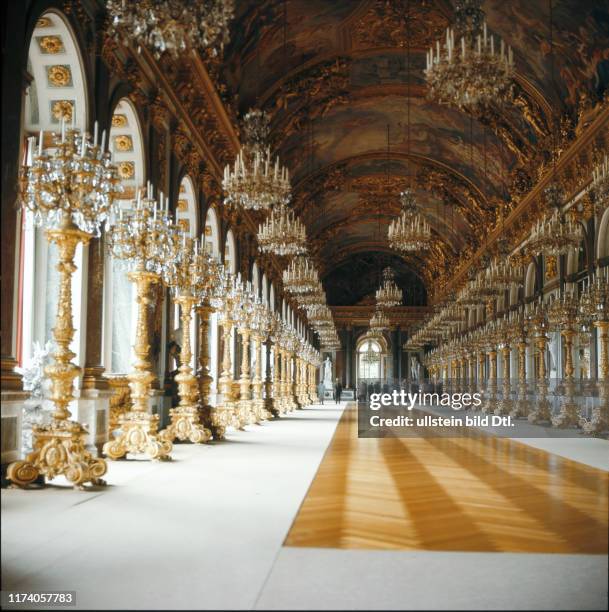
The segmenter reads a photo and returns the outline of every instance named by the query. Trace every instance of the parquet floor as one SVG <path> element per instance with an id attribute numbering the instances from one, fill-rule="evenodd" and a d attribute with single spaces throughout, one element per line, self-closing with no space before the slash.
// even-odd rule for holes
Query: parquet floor
<path id="1" fill-rule="evenodd" d="M 472 430 L 460 437 L 357 439 L 356 410 L 354 406 L 345 410 L 336 432 L 285 541 L 286 546 L 410 550 L 561 553 L 607 553 L 609 477 L 607 473 L 506 439 L 493 438 Z"/>

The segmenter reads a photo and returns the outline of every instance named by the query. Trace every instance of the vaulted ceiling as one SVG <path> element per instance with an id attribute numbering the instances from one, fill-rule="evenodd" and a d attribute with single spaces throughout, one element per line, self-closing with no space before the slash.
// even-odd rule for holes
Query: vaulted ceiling
<path id="1" fill-rule="evenodd" d="M 405 290 L 422 297 L 440 276 L 449 274 L 452 265 L 482 243 L 489 228 L 535 184 L 538 168 L 548 163 L 550 143 L 549 126 L 554 118 L 561 118 L 566 130 L 593 100 L 603 95 L 609 82 L 609 4 L 595 0 L 553 0 L 554 68 L 552 74 L 549 50 L 549 6 L 547 0 L 486 0 L 483 4 L 490 32 L 502 37 L 514 49 L 516 76 L 514 101 L 505 108 L 496 108 L 476 117 L 427 101 L 423 71 L 426 51 L 453 21 L 454 9 L 450 0 L 239 0 L 223 68 L 229 94 L 235 95 L 241 114 L 256 105 L 272 113 L 272 143 L 293 176 L 293 204 L 305 223 L 331 304 L 353 303 L 368 299 L 371 291 L 371 263 L 394 262 Z M 399 259 L 388 251 L 387 226 L 399 209 L 399 194 L 406 186 L 413 188 L 438 240 L 432 252 Z"/>

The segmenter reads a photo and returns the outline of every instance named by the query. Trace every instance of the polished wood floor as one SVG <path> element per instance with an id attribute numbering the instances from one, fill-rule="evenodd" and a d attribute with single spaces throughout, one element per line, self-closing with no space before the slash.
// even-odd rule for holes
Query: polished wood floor
<path id="1" fill-rule="evenodd" d="M 356 411 L 354 406 L 346 410 L 285 542 L 286 546 L 413 550 L 566 553 L 607 553 L 608 525 L 608 473 L 509 440 L 493 438 L 469 429 L 462 437 L 448 437 L 361 439 L 357 437 Z"/>

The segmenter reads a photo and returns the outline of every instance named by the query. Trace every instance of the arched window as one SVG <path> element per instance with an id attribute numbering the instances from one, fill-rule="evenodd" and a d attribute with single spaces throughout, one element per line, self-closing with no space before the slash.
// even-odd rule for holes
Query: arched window
<path id="1" fill-rule="evenodd" d="M 377 339 L 371 338 L 366 338 L 358 344 L 357 355 L 358 381 L 369 382 L 381 381 L 384 377 L 383 351 L 381 346 Z"/>
<path id="2" fill-rule="evenodd" d="M 217 214 L 214 208 L 210 207 L 207 212 L 205 223 L 204 237 L 205 247 L 208 252 L 219 260 L 221 259 L 220 254 L 220 249 L 219 226 Z"/>
<path id="3" fill-rule="evenodd" d="M 45 131 L 45 146 L 50 146 L 53 133 L 60 129 L 62 119 L 80 129 L 88 129 L 87 94 L 82 57 L 74 35 L 64 15 L 53 9 L 41 15 L 34 28 L 28 51 L 27 70 L 31 79 L 26 93 L 23 120 L 23 143 L 30 136 L 38 136 L 41 129 Z M 57 268 L 57 247 L 49 244 L 42 228 L 35 228 L 32 214 L 20 212 L 17 216 L 19 231 L 19 264 L 17 356 L 20 365 L 30 360 L 33 342 L 44 343 L 51 338 L 56 313 L 59 275 Z M 86 301 L 83 268 L 86 262 L 82 245 L 78 244 L 75 257 L 76 271 L 72 278 L 73 309 L 75 333 L 70 349 L 76 354 L 76 362 L 82 366 L 84 359 L 84 336 L 82 332 L 86 314 L 82 306 Z"/>
<path id="4" fill-rule="evenodd" d="M 597 260 L 605 257 L 609 257 L 609 208 L 606 208 L 600 220 L 597 238 Z"/>
<path id="5" fill-rule="evenodd" d="M 258 265 L 254 261 L 252 269 L 252 286 L 256 297 L 259 298 L 261 297 L 260 282 L 260 277 Z"/>
<path id="6" fill-rule="evenodd" d="M 261 296 L 263 303 L 265 303 L 268 307 L 269 303 L 268 284 L 268 280 L 266 274 L 267 273 L 263 273 L 261 287 Z"/>
<path id="7" fill-rule="evenodd" d="M 231 273 L 236 274 L 237 272 L 236 247 L 235 239 L 232 230 L 229 229 L 227 233 L 225 245 L 224 256 L 224 265 Z"/>
<path id="8" fill-rule="evenodd" d="M 197 205 L 194 186 L 193 182 L 190 176 L 185 176 L 182 180 L 179 191 L 179 197 L 176 209 L 176 218 L 178 225 L 182 226 L 189 236 L 193 237 L 198 235 L 198 224 Z"/>
<path id="9" fill-rule="evenodd" d="M 210 348 L 210 374 L 212 381 L 210 391 L 210 404 L 216 405 L 218 393 L 218 382 L 220 374 L 219 353 L 219 344 L 220 340 L 218 314 L 217 312 L 213 312 L 210 318 L 208 343 Z M 207 211 L 204 228 L 204 240 L 205 248 L 208 253 L 220 261 L 220 245 L 218 217 L 214 208 L 210 207 Z"/>
<path id="10" fill-rule="evenodd" d="M 137 309 L 134 286 L 128 279 L 122 262 L 108 255 L 105 261 L 103 357 L 103 365 L 109 373 L 125 373 L 130 370 L 133 359 L 133 347 L 135 336 Z M 138 116 L 131 102 L 123 97 L 116 106 L 111 121 L 110 146 L 125 188 L 119 204 L 122 208 L 130 208 L 133 200 L 137 197 L 136 191 L 145 185 L 145 171 L 144 150 L 142 132 Z"/>

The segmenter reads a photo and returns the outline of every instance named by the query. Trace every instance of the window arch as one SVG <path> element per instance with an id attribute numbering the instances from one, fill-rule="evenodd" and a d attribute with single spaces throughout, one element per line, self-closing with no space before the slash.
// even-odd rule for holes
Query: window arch
<path id="1" fill-rule="evenodd" d="M 262 300 L 266 305 L 270 307 L 269 304 L 269 292 L 268 294 L 269 287 L 268 280 L 265 272 L 262 276 L 261 287 L 261 294 Z"/>
<path id="2" fill-rule="evenodd" d="M 210 401 L 212 405 L 216 405 L 218 393 L 218 382 L 220 374 L 219 353 L 219 344 L 220 340 L 219 325 L 219 318 L 218 313 L 214 311 L 211 315 L 210 319 L 208 340 L 210 349 L 210 375 L 212 379 L 210 391 Z M 218 218 L 217 214 L 214 208 L 210 206 L 207 211 L 205 219 L 205 223 L 203 232 L 205 248 L 207 252 L 219 261 L 221 259 L 220 242 L 220 234 Z"/>
<path id="3" fill-rule="evenodd" d="M 88 106 L 85 70 L 77 40 L 65 16 L 55 9 L 42 13 L 34 27 L 28 50 L 27 70 L 31 79 L 25 95 L 23 120 L 23 144 L 29 136 L 38 137 L 40 131 L 44 129 L 44 144 L 48 147 L 52 142 L 52 133 L 60 130 L 62 120 L 83 130 L 88 128 Z M 17 351 L 17 360 L 22 364 L 30 360 L 34 342 L 44 343 L 51 339 L 57 307 L 59 281 L 57 247 L 49 244 L 42 228 L 35 228 L 32 213 L 20 211 L 17 216 L 19 243 L 19 265 Z M 75 255 L 76 271 L 72 278 L 73 311 L 75 332 L 70 349 L 76 354 L 76 362 L 82 366 L 84 361 L 84 342 L 83 325 L 86 319 L 86 312 L 83 306 L 86 302 L 86 285 L 83 281 L 83 267 L 86 263 L 86 252 L 79 243 Z"/>
<path id="4" fill-rule="evenodd" d="M 357 343 L 357 372 L 358 386 L 362 383 L 366 384 L 378 382 L 384 380 L 386 368 L 385 359 L 386 348 L 380 338 L 366 335 Z"/>
<path id="5" fill-rule="evenodd" d="M 234 235 L 230 228 L 227 233 L 225 244 L 224 253 L 224 263 L 227 270 L 234 274 L 238 273 L 237 271 L 236 245 Z"/>
<path id="6" fill-rule="evenodd" d="M 143 137 L 139 119 L 131 101 L 123 97 L 117 104 L 112 115 L 110 133 L 110 145 L 124 190 L 121 199 L 126 207 L 130 201 L 136 198 L 136 189 L 145 185 L 145 161 Z"/>
<path id="7" fill-rule="evenodd" d="M 605 209 L 605 210 L 600 220 L 597 238 L 597 260 L 605 257 L 609 257 L 609 207 Z"/>
<path id="8" fill-rule="evenodd" d="M 252 268 L 252 286 L 256 297 L 260 299 L 261 298 L 260 277 L 259 268 L 256 262 L 254 262 Z"/>
<path id="9" fill-rule="evenodd" d="M 217 214 L 214 208 L 210 207 L 207 212 L 206 216 L 204 234 L 205 247 L 208 253 L 214 256 L 220 261 L 220 247 L 219 226 Z"/>
<path id="10" fill-rule="evenodd" d="M 122 262 L 109 255 L 105 260 L 104 300 L 103 364 L 107 371 L 113 373 L 126 373 L 131 369 L 137 309 L 133 284 L 127 279 Z M 117 104 L 112 115 L 110 134 L 110 146 L 125 188 L 119 205 L 128 209 L 137 195 L 137 190 L 145 185 L 145 162 L 142 132 L 138 116 L 131 102 L 124 97 Z"/>
<path id="11" fill-rule="evenodd" d="M 525 297 L 531 297 L 535 294 L 536 274 L 536 267 L 535 262 L 531 262 L 527 269 L 525 283 Z"/>
<path id="12" fill-rule="evenodd" d="M 182 226 L 189 236 L 194 237 L 198 235 L 198 221 L 196 195 L 194 185 L 192 179 L 187 175 L 181 180 L 179 191 L 179 196 L 176 208 L 176 218 L 178 225 Z"/>

